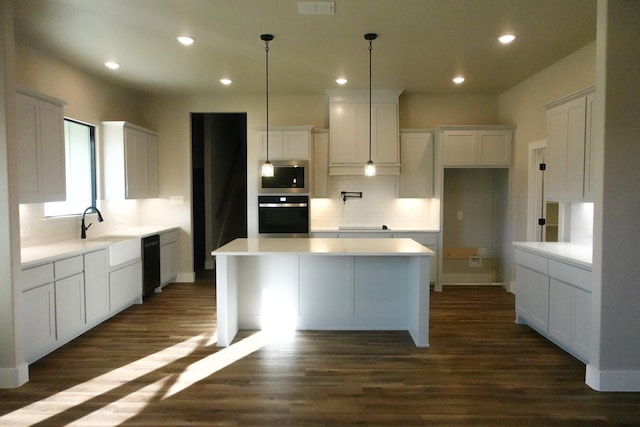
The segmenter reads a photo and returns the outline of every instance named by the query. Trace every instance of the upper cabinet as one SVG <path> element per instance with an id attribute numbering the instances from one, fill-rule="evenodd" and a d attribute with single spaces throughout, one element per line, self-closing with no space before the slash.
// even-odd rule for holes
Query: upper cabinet
<path id="1" fill-rule="evenodd" d="M 592 164 L 591 147 L 592 135 L 591 116 L 595 99 L 594 89 L 590 88 L 561 99 L 547 105 L 547 160 L 545 188 L 546 192 L 545 196 L 547 200 L 570 201 L 578 201 L 591 199 L 591 184 Z"/>
<path id="2" fill-rule="evenodd" d="M 103 122 L 103 131 L 102 136 L 103 152 L 104 198 L 108 200 L 127 199 L 154 198 L 158 196 L 158 158 L 157 137 L 156 133 L 130 123 L 121 121 Z"/>
<path id="3" fill-rule="evenodd" d="M 258 152 L 259 159 L 280 160 L 308 160 L 310 156 L 311 132 L 313 126 L 287 126 L 270 128 L 268 142 L 268 157 L 267 154 L 267 133 L 266 129 L 258 129 L 256 134 L 259 153 Z"/>
<path id="4" fill-rule="evenodd" d="M 510 167 L 511 160 L 512 126 L 443 126 L 439 128 L 442 144 L 442 164 L 446 167 L 467 167 L 471 166 L 494 167 Z"/>
<path id="5" fill-rule="evenodd" d="M 64 201 L 66 197 L 65 154 L 63 101 L 44 95 L 25 90 L 19 89 L 16 95 L 16 136 L 18 144 L 19 198 L 20 203 L 39 203 L 55 201 Z"/>
<path id="6" fill-rule="evenodd" d="M 371 121 L 370 119 L 369 91 L 330 91 L 330 141 L 329 174 L 334 175 L 363 175 L 365 165 L 370 157 L 376 165 L 378 175 L 398 175 L 400 171 L 400 163 L 398 106 L 400 91 L 373 91 L 371 99 Z M 371 147 L 369 144 L 371 135 Z"/>
<path id="7" fill-rule="evenodd" d="M 400 145 L 402 172 L 399 181 L 398 198 L 429 198 L 433 197 L 434 191 L 434 154 L 433 133 L 430 131 L 418 130 L 403 130 L 400 134 Z"/>
<path id="8" fill-rule="evenodd" d="M 325 129 L 323 130 L 315 130 L 313 133 L 313 165 L 312 169 L 313 173 L 312 192 L 312 197 L 319 198 L 324 198 L 328 197 L 328 167 L 329 145 L 329 131 Z"/>

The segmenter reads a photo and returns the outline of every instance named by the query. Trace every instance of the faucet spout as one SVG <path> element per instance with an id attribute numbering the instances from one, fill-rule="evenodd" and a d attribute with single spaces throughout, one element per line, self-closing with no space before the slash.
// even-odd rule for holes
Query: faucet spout
<path id="1" fill-rule="evenodd" d="M 95 206 L 91 206 L 87 208 L 84 210 L 81 221 L 81 239 L 86 239 L 86 231 L 92 224 L 93 223 L 88 223 L 90 224 L 85 226 L 85 217 L 88 212 L 93 212 L 97 213 L 97 216 L 98 222 L 103 222 L 103 218 L 101 213 Z"/>

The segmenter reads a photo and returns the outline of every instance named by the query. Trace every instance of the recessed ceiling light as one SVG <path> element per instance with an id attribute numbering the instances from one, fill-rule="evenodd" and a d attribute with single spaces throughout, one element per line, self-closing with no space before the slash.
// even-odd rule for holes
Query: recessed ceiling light
<path id="1" fill-rule="evenodd" d="M 120 66 L 120 64 L 116 62 L 108 61 L 103 64 L 108 68 L 114 70 L 118 69 Z"/>
<path id="2" fill-rule="evenodd" d="M 505 34 L 498 37 L 499 42 L 503 44 L 508 44 L 514 41 L 516 37 L 512 34 Z"/>
<path id="3" fill-rule="evenodd" d="M 232 80 L 227 78 L 221 78 L 220 81 L 223 85 L 230 85 L 232 82 Z"/>
<path id="4" fill-rule="evenodd" d="M 457 76 L 452 79 L 455 84 L 460 84 L 464 82 L 465 80 L 465 78 L 461 76 Z"/>
<path id="5" fill-rule="evenodd" d="M 186 46 L 192 45 L 194 42 L 194 38 L 193 38 L 189 36 L 178 36 L 177 39 L 180 43 Z"/>
<path id="6" fill-rule="evenodd" d="M 337 78 L 336 81 L 339 85 L 344 85 L 346 84 L 348 80 L 345 78 Z"/>

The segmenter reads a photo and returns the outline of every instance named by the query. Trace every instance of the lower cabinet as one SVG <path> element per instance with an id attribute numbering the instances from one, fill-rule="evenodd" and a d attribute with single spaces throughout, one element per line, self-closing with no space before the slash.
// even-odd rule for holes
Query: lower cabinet
<path id="1" fill-rule="evenodd" d="M 86 320 L 87 324 L 94 324 L 102 320 L 108 316 L 110 311 L 108 278 L 107 265 L 107 249 L 84 254 L 85 276 L 85 300 L 86 304 L 85 308 Z"/>
<path id="2" fill-rule="evenodd" d="M 27 362 L 33 362 L 54 348 L 56 340 L 55 315 L 55 296 L 53 283 L 49 283 L 23 292 L 22 299 L 22 311 L 24 331 L 24 344 L 25 358 Z"/>
<path id="3" fill-rule="evenodd" d="M 178 230 L 174 230 L 169 232 L 160 234 L 160 278 L 161 285 L 165 285 L 176 280 L 177 276 L 178 236 Z"/>
<path id="4" fill-rule="evenodd" d="M 84 277 L 83 273 L 80 273 L 55 282 L 55 310 L 57 339 L 63 341 L 70 339 L 74 337 L 81 332 L 85 324 L 85 308 Z"/>
<path id="5" fill-rule="evenodd" d="M 516 249 L 516 321 L 530 326 L 547 338 L 585 363 L 589 360 L 591 325 L 591 271 L 580 267 L 532 253 Z"/>
<path id="6" fill-rule="evenodd" d="M 134 303 L 139 302 L 142 296 L 142 269 L 140 260 L 133 263 L 112 271 L 109 274 L 110 311 L 119 311 Z"/>

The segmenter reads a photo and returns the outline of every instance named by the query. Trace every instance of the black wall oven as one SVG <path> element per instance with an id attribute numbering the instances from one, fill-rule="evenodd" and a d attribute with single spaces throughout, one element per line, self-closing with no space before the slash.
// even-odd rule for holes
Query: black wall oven
<path id="1" fill-rule="evenodd" d="M 309 195 L 288 195 L 258 195 L 258 202 L 259 230 L 260 237 L 309 237 Z"/>

